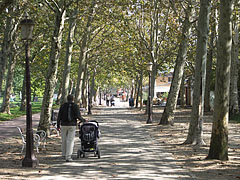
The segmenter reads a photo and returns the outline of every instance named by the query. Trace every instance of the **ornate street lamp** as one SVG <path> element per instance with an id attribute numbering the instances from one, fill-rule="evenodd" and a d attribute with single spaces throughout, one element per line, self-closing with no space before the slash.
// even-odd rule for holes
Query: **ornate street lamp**
<path id="1" fill-rule="evenodd" d="M 153 65 L 152 62 L 149 62 L 147 68 L 147 69 L 149 73 L 149 84 L 148 99 L 148 115 L 147 122 L 145 123 L 149 124 L 147 123 L 152 123 L 152 105 L 151 90 L 151 80 L 152 66 Z"/>
<path id="2" fill-rule="evenodd" d="M 34 25 L 34 24 L 33 20 L 29 19 L 28 20 L 28 15 L 26 12 L 25 16 L 25 20 L 24 18 L 20 23 L 22 40 L 24 40 L 25 46 L 25 50 L 26 60 L 25 64 L 26 82 L 26 152 L 25 157 L 22 162 L 22 166 L 25 167 L 35 167 L 38 165 L 38 161 L 34 154 L 33 145 L 34 142 L 33 137 L 32 120 L 32 116 L 31 97 L 31 93 L 30 74 L 30 68 L 29 61 L 30 51 L 29 44 L 32 39 L 32 33 Z"/>

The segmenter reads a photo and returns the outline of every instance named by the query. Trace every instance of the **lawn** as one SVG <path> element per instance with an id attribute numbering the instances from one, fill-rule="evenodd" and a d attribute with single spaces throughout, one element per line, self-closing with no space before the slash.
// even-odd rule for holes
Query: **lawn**
<path id="1" fill-rule="evenodd" d="M 11 102 L 11 108 L 10 110 L 11 114 L 1 113 L 0 114 L 0 122 L 5 121 L 16 118 L 17 117 L 18 117 L 22 116 L 26 114 L 26 111 L 20 111 L 20 102 L 18 101 L 13 101 L 15 102 Z M 41 111 L 41 108 L 42 102 L 40 101 L 36 102 L 32 102 L 32 113 L 37 113 Z"/>
<path id="2" fill-rule="evenodd" d="M 20 111 L 20 103 L 21 103 L 20 99 L 16 98 L 15 101 L 11 102 L 10 107 L 11 105 L 10 113 L 11 111 L 11 114 L 1 113 L 0 114 L 0 122 L 7 121 L 11 119 L 13 119 L 21 116 L 26 115 L 26 111 Z M 43 98 L 38 98 L 38 101 L 34 102 L 31 102 L 32 106 L 32 114 L 37 113 L 41 111 L 42 99 Z M 2 103 L 2 96 L 0 99 L 0 107 Z"/>

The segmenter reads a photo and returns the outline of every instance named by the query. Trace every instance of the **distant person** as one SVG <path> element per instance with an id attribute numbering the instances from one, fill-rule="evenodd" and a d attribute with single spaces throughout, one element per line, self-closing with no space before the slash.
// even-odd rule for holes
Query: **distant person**
<path id="1" fill-rule="evenodd" d="M 61 133 L 62 145 L 61 147 L 62 151 L 62 155 L 65 159 L 68 163 L 69 162 L 73 161 L 71 156 L 72 156 L 74 145 L 75 132 L 76 130 L 77 120 L 78 118 L 81 122 L 85 122 L 86 120 L 82 118 L 79 107 L 77 104 L 73 103 L 73 97 L 72 95 L 68 95 L 67 98 L 67 102 L 61 105 L 58 115 L 57 124 L 57 129 L 60 130 L 60 125 L 61 127 Z"/>
<path id="2" fill-rule="evenodd" d="M 106 99 L 106 105 L 109 106 L 110 99 L 108 94 L 107 96 Z"/>
<path id="3" fill-rule="evenodd" d="M 134 99 L 135 98 L 131 97 L 129 99 L 129 106 L 132 107 L 134 106 Z"/>
<path id="4" fill-rule="evenodd" d="M 110 99 L 111 106 L 115 106 L 115 102 L 114 95 L 112 95 Z"/>

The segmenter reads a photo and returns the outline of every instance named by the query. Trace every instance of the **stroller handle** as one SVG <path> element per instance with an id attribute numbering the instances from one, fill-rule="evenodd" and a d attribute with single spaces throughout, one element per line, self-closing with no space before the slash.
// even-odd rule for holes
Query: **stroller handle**
<path id="1" fill-rule="evenodd" d="M 95 120 L 89 120 L 91 121 L 87 121 L 87 124 L 89 122 L 93 122 L 97 124 L 98 128 L 99 127 L 99 123 Z M 80 121 L 78 124 L 79 128 L 82 122 Z M 84 121 L 83 124 L 85 123 Z"/>

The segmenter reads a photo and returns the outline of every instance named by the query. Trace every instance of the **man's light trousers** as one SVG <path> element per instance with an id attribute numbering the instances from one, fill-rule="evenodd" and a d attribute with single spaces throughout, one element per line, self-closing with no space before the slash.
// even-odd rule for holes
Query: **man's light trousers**
<path id="1" fill-rule="evenodd" d="M 61 129 L 62 147 L 61 145 L 62 151 L 62 155 L 64 158 L 64 155 L 66 160 L 71 159 L 72 154 L 73 152 L 74 144 L 74 140 L 75 136 L 76 126 L 62 126 Z"/>

